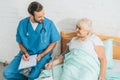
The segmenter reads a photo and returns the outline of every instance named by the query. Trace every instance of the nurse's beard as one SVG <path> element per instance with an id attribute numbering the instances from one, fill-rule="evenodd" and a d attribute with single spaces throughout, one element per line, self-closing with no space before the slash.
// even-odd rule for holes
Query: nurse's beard
<path id="1" fill-rule="evenodd" d="M 37 23 L 42 23 L 43 21 L 44 20 L 37 21 L 34 17 L 34 21 Z"/>

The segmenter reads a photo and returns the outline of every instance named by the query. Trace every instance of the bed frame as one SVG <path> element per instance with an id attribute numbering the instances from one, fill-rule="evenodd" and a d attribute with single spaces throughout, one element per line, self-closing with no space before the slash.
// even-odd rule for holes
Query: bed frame
<path id="1" fill-rule="evenodd" d="M 113 44 L 114 42 L 113 47 L 113 59 L 117 59 L 120 60 L 120 37 L 108 36 L 102 35 L 98 35 L 98 37 L 101 37 L 99 38 L 103 40 L 110 39 L 112 38 L 113 40 Z M 72 37 L 76 36 L 76 33 L 74 32 L 61 32 L 61 39 L 62 37 L 61 42 L 61 53 L 65 51 L 66 47 L 66 44 L 70 41 Z"/>

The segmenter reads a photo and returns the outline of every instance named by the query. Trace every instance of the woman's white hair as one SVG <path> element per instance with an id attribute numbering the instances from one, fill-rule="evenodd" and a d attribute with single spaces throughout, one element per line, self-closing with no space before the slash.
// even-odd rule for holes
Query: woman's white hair
<path id="1" fill-rule="evenodd" d="M 83 19 L 78 20 L 76 24 L 77 27 L 80 27 L 85 29 L 91 32 L 92 32 L 92 21 L 86 18 L 81 18 Z"/>

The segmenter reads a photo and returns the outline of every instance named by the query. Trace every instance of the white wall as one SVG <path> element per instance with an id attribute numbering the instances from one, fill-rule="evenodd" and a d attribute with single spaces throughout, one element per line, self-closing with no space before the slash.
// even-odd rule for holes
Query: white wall
<path id="1" fill-rule="evenodd" d="M 58 28 L 62 31 L 73 31 L 75 26 L 76 21 L 81 18 L 85 17 L 90 18 L 93 22 L 93 27 L 95 32 L 107 35 L 119 36 L 120 38 L 120 7 L 119 5 L 120 1 L 118 0 L 36 0 L 42 3 L 45 9 L 46 15 L 46 17 L 50 18 L 54 21 Z M 2 0 L 1 0 L 0 5 L 0 60 L 5 61 L 5 60 L 9 61 L 17 54 L 19 49 L 17 44 L 15 40 L 16 29 L 18 24 L 18 21 L 28 15 L 27 11 L 27 7 L 30 2 L 35 0 Z M 57 48 L 56 53 L 59 53 L 60 49 L 58 49 Z M 59 45 L 58 45 L 59 47 L 61 46 Z"/>

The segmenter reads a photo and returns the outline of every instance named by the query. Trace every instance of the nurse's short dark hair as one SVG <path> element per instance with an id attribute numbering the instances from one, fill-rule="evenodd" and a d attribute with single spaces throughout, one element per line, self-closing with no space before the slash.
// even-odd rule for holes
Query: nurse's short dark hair
<path id="1" fill-rule="evenodd" d="M 37 12 L 41 11 L 43 8 L 43 7 L 39 2 L 33 1 L 35 2 L 31 2 L 28 7 L 28 10 L 29 14 L 33 15 L 34 17 L 34 12 L 36 11 Z"/>

